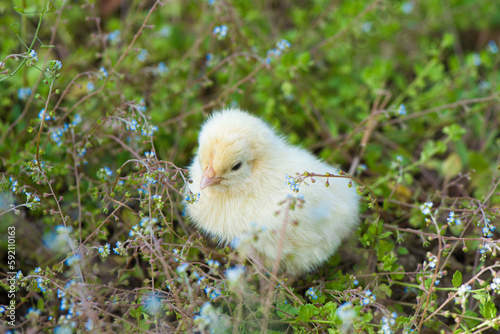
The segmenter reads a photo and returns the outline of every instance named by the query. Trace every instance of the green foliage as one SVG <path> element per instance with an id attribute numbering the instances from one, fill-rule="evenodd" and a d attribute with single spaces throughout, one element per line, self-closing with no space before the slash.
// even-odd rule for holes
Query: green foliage
<path id="1" fill-rule="evenodd" d="M 497 333 L 500 326 L 499 195 L 500 112 L 498 106 L 500 87 L 500 35 L 500 2 L 488 0 L 410 1 L 261 1 L 44 1 L 0 2 L 0 223 L 3 276 L 0 285 L 7 293 L 0 301 L 1 328 L 15 332 L 110 332 L 319 333 Z M 343 175 L 317 175 L 315 170 L 296 178 L 300 181 L 336 177 L 352 178 L 365 198 L 359 230 L 322 268 L 292 282 L 233 249 L 216 247 L 194 229 L 182 214 L 184 205 L 196 202 L 199 195 L 188 192 L 186 169 L 196 148 L 199 125 L 211 111 L 236 105 L 262 117 L 295 143 L 350 172 Z M 10 300 L 16 302 L 15 329 L 8 316 Z"/>

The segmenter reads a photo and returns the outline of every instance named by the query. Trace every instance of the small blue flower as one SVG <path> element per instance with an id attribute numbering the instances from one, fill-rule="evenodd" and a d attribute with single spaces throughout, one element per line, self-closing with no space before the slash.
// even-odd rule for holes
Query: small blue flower
<path id="1" fill-rule="evenodd" d="M 433 207 L 433 203 L 431 202 L 427 202 L 420 206 L 421 212 L 425 215 L 429 215 L 431 211 L 430 209 Z"/>
<path id="2" fill-rule="evenodd" d="M 178 274 L 182 274 L 182 273 L 186 272 L 187 268 L 188 270 L 189 264 L 187 263 L 182 263 L 181 265 L 177 267 L 176 271 Z"/>
<path id="3" fill-rule="evenodd" d="M 277 42 L 277 48 L 280 50 L 285 50 L 291 47 L 291 45 L 287 40 L 283 39 L 281 39 L 281 40 Z"/>
<path id="4" fill-rule="evenodd" d="M 41 272 L 41 268 L 39 267 L 37 267 L 34 272 L 36 273 L 40 273 Z"/>
<path id="5" fill-rule="evenodd" d="M 24 88 L 19 88 L 18 91 L 18 98 L 21 100 L 25 100 L 31 95 L 32 89 L 28 87 Z"/>
<path id="6" fill-rule="evenodd" d="M 95 88 L 94 84 L 90 81 L 87 84 L 87 90 L 88 92 L 92 92 Z"/>
<path id="7" fill-rule="evenodd" d="M 75 114 L 73 118 L 73 120 L 71 124 L 73 126 L 75 126 L 81 123 L 82 121 L 82 116 L 81 118 L 80 114 Z"/>
<path id="8" fill-rule="evenodd" d="M 413 10 L 415 6 L 415 5 L 414 1 L 408 1 L 404 3 L 403 3 L 401 7 L 402 11 L 406 14 L 410 14 Z"/>
<path id="9" fill-rule="evenodd" d="M 491 40 L 490 40 L 487 45 L 487 51 L 493 54 L 497 54 L 499 50 L 497 45 L 495 41 Z"/>
<path id="10" fill-rule="evenodd" d="M 161 62 L 158 64 L 157 71 L 160 74 L 165 74 L 169 72 L 169 68 L 166 66 L 164 62 Z"/>
<path id="11" fill-rule="evenodd" d="M 62 65 L 61 61 L 57 60 L 55 60 L 54 63 L 54 65 L 53 65 L 56 70 L 61 70 L 62 66 Z"/>
<path id="12" fill-rule="evenodd" d="M 108 74 L 105 68 L 104 67 L 100 67 L 98 74 L 99 78 L 102 80 L 104 78 L 108 77 Z"/>
<path id="13" fill-rule="evenodd" d="M 112 44 L 116 44 L 120 42 L 121 38 L 120 37 L 121 33 L 120 30 L 115 30 L 108 35 L 108 39 Z"/>
<path id="14" fill-rule="evenodd" d="M 137 54 L 137 59 L 142 62 L 144 62 L 145 61 L 148 54 L 148 51 L 145 49 L 141 49 L 138 55 Z"/>
<path id="15" fill-rule="evenodd" d="M 48 121 L 52 119 L 56 119 L 53 117 L 52 118 L 48 112 L 45 112 L 45 109 L 41 109 L 38 116 L 40 120 L 44 117 L 46 121 Z"/>
<path id="16" fill-rule="evenodd" d="M 473 56 L 473 62 L 475 66 L 480 66 L 482 62 L 481 59 L 480 55 L 478 53 L 474 53 Z"/>
<path id="17" fill-rule="evenodd" d="M 159 34 L 163 37 L 167 37 L 171 34 L 171 30 L 172 30 L 170 26 L 166 25 L 168 26 L 163 26 L 159 32 Z"/>
<path id="18" fill-rule="evenodd" d="M 362 24 L 362 28 L 361 28 L 363 32 L 367 33 L 371 31 L 373 26 L 372 22 L 365 22 Z"/>
<path id="19" fill-rule="evenodd" d="M 228 32 L 228 28 L 226 25 L 222 25 L 220 26 L 216 26 L 213 31 L 213 34 L 218 35 L 220 40 L 226 37 Z"/>
<path id="20" fill-rule="evenodd" d="M 402 116 L 407 115 L 407 111 L 405 105 L 403 104 L 401 104 L 398 109 L 397 114 L 398 112 L 398 115 Z"/>
<path id="21" fill-rule="evenodd" d="M 37 52 L 36 54 L 35 50 L 31 50 L 29 54 L 29 57 L 33 60 L 38 61 Z"/>

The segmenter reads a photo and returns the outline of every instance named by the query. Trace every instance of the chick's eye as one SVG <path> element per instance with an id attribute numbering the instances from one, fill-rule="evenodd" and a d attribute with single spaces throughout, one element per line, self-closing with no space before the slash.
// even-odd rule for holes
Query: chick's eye
<path id="1" fill-rule="evenodd" d="M 242 162 L 237 162 L 234 166 L 233 164 L 232 171 L 236 171 L 240 169 L 242 165 Z"/>

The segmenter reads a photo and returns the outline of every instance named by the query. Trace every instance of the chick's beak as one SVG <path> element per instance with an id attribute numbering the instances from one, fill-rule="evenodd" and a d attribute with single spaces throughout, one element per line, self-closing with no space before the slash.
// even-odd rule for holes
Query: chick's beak
<path id="1" fill-rule="evenodd" d="M 222 181 L 222 177 L 217 177 L 213 168 L 212 164 L 210 163 L 205 169 L 202 177 L 200 186 L 201 190 L 205 189 L 209 186 L 220 183 Z"/>

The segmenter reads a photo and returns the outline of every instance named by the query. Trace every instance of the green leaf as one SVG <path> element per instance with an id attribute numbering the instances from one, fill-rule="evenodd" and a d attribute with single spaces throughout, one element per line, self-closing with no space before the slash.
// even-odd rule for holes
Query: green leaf
<path id="1" fill-rule="evenodd" d="M 305 304 L 307 305 L 300 305 L 298 314 L 300 320 L 307 321 L 314 315 L 317 310 L 317 309 L 314 305 L 310 304 Z"/>
<path id="2" fill-rule="evenodd" d="M 453 276 L 452 283 L 454 287 L 459 287 L 462 283 L 462 274 L 461 272 L 457 270 L 454 274 Z"/>
<path id="3" fill-rule="evenodd" d="M 450 140 L 455 141 L 459 141 L 463 135 L 464 134 L 466 133 L 466 130 L 458 125 L 456 124 L 452 124 L 452 125 L 444 127 L 443 132 L 443 133 L 447 134 Z"/>
<path id="4" fill-rule="evenodd" d="M 492 319 L 496 317 L 497 311 L 494 301 L 488 300 L 484 305 L 480 305 L 480 313 L 487 319 Z"/>

